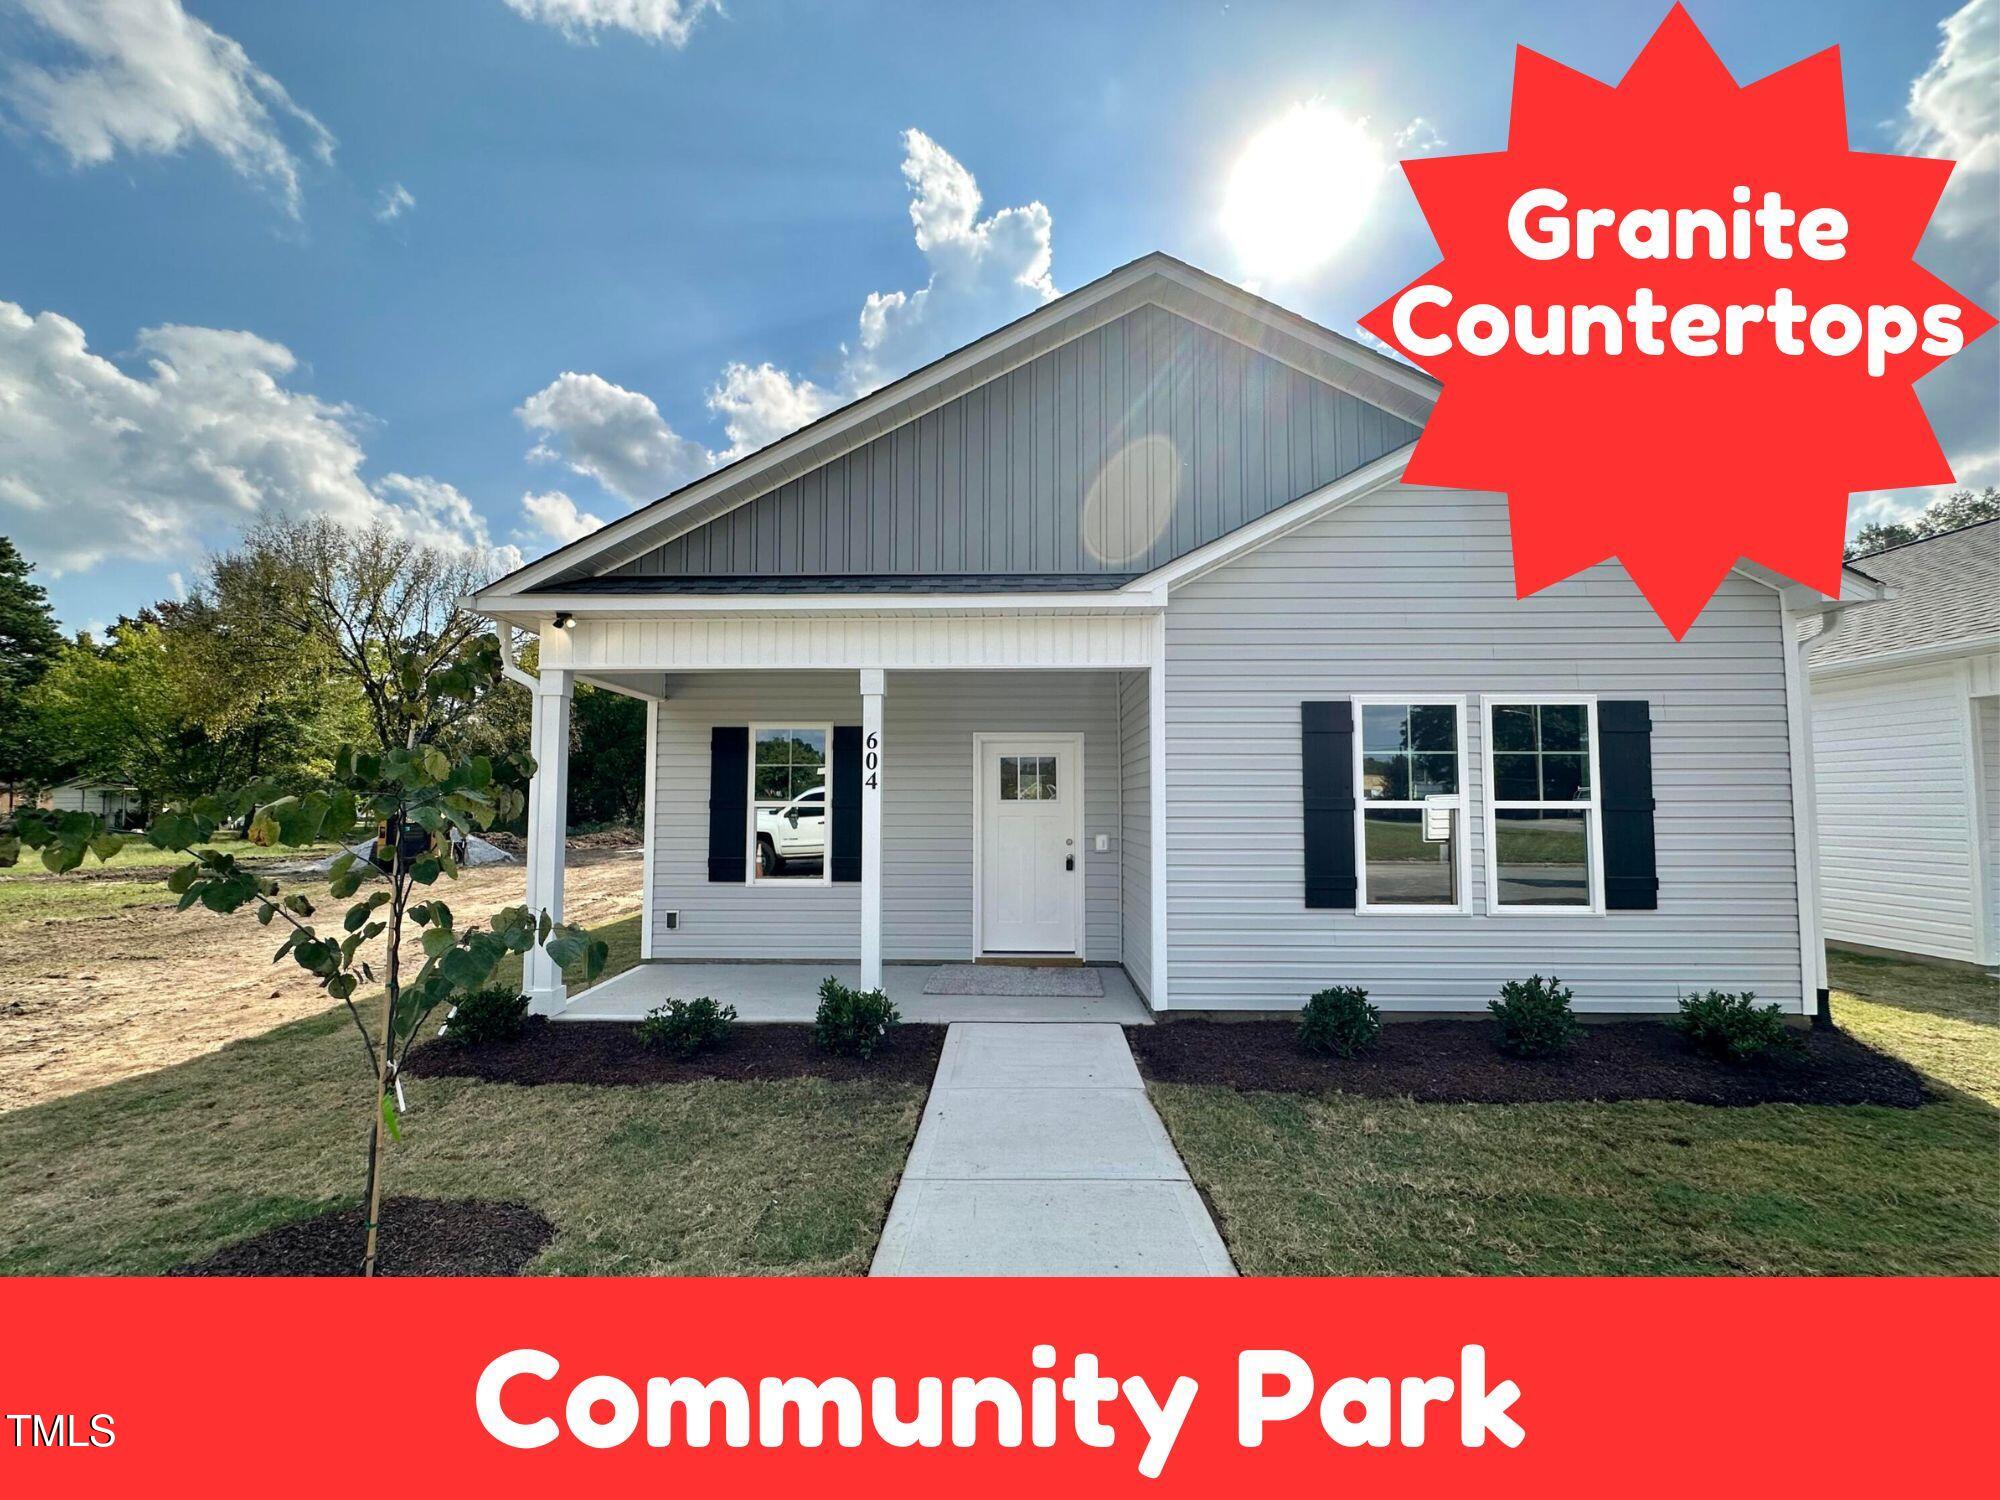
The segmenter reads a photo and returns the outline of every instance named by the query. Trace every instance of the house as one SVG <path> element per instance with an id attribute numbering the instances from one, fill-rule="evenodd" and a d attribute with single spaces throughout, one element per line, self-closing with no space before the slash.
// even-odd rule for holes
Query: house
<path id="1" fill-rule="evenodd" d="M 82 811 L 100 816 L 108 827 L 115 829 L 137 826 L 142 818 L 142 796 L 138 788 L 130 784 L 87 777 L 75 777 L 42 790 L 37 805 L 56 811 Z"/>
<path id="2" fill-rule="evenodd" d="M 1162 254 L 1149 255 L 487 586 L 470 607 L 540 640 L 534 709 L 528 900 L 559 911 L 570 694 L 580 680 L 642 697 L 649 707 L 642 967 L 597 988 L 573 1015 L 636 1014 L 670 990 L 675 961 L 793 961 L 807 976 L 843 962 L 873 986 L 889 965 L 1022 957 L 1104 966 L 1155 1012 L 1289 1012 L 1326 984 L 1360 984 L 1387 1011 L 1477 1011 L 1507 979 L 1555 971 L 1590 1012 L 1666 1011 L 1688 986 L 1741 988 L 1805 1013 L 1822 983 L 1810 891 L 1804 693 L 1795 626 L 1881 593 L 1858 573 L 1831 599 L 1748 565 L 1734 571 L 1683 643 L 1674 642 L 1620 567 L 1609 563 L 1523 601 L 1514 595 L 1505 496 L 1410 486 L 1400 480 L 1438 387 L 1415 369 Z M 535 954 L 526 979 L 538 1011 L 565 1007 L 561 975 Z M 794 815 L 827 823 L 782 848 Z"/>
<path id="3" fill-rule="evenodd" d="M 1826 935 L 1839 943 L 1991 966 L 2000 963 L 2000 711 L 2000 521 L 1988 521 L 1859 558 L 1854 565 L 1893 589 L 1890 599 L 1826 627 L 1810 644 L 1810 666 Z"/>

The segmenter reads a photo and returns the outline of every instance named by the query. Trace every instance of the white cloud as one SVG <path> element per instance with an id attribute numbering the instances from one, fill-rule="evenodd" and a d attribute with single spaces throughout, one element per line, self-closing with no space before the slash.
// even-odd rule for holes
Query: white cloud
<path id="1" fill-rule="evenodd" d="M 598 529 L 605 524 L 598 516 L 584 511 L 563 491 L 524 494 L 522 502 L 522 512 L 531 525 L 532 533 L 554 545 L 566 544 Z"/>
<path id="2" fill-rule="evenodd" d="M 677 48 L 685 46 L 698 20 L 708 11 L 721 12 L 721 0 L 504 0 L 508 7 L 524 18 L 556 26 L 571 41 L 594 41 L 601 30 L 622 30 L 654 42 L 663 42 Z"/>
<path id="3" fill-rule="evenodd" d="M 1447 144 L 1430 121 L 1420 116 L 1413 118 L 1396 132 L 1392 139 L 1396 151 L 1402 156 L 1419 155 L 1440 150 Z"/>
<path id="4" fill-rule="evenodd" d="M 729 446 L 719 457 L 725 462 L 759 449 L 814 420 L 841 403 L 837 395 L 809 380 L 796 380 L 766 361 L 753 367 L 737 361 L 726 367 L 718 384 L 707 394 L 709 410 L 723 418 Z"/>
<path id="5" fill-rule="evenodd" d="M 594 375 L 566 371 L 546 387 L 530 396 L 515 412 L 523 424 L 543 438 L 529 454 L 538 460 L 563 461 L 575 472 L 592 477 L 610 491 L 634 505 L 652 500 L 710 468 L 716 460 L 701 444 L 677 435 L 650 398 Z"/>
<path id="6" fill-rule="evenodd" d="M 860 308 L 855 340 L 839 347 L 834 376 L 824 384 L 766 363 L 728 363 L 707 395 L 708 410 L 723 423 L 726 446 L 714 451 L 676 433 L 651 399 L 593 375 L 567 373 L 523 403 L 517 414 L 541 439 L 530 456 L 562 461 L 632 504 L 646 503 L 720 464 L 758 449 L 828 412 L 1052 300 L 1052 218 L 1042 203 L 1006 208 L 981 219 L 982 197 L 972 173 L 921 130 L 905 131 L 902 173 L 910 188 L 914 240 L 929 273 L 917 289 L 870 292 Z"/>
<path id="7" fill-rule="evenodd" d="M 188 563 L 265 510 L 327 515 L 350 525 L 381 522 L 427 544 L 491 552 L 495 566 L 511 566 L 519 550 L 494 546 L 483 520 L 460 491 L 434 478 L 391 473 L 371 482 L 363 477 L 358 413 L 287 385 L 298 363 L 288 348 L 247 332 L 175 325 L 145 329 L 136 340 L 145 371 L 135 375 L 92 351 L 80 326 L 52 311 L 31 316 L 16 304 L 0 300 L 0 527 L 53 576 L 84 571 L 109 558 L 143 559 L 167 565 Z"/>
<path id="8" fill-rule="evenodd" d="M 1950 159 L 1958 163 L 1918 254 L 1919 262 L 1991 311 L 2000 299 L 2000 86 L 2000 0 L 1973 0 L 1942 23 L 1938 55 L 1912 84 L 1896 148 L 1904 152 Z M 1919 382 L 1917 389 L 1958 480 L 1953 486 L 1875 493 L 1858 497 L 1850 507 L 1850 527 L 1907 517 L 1950 490 L 2000 484 L 2000 352 L 2000 336 L 1991 333 Z"/>
<path id="9" fill-rule="evenodd" d="M 41 62 L 12 62 L 0 80 L 0 98 L 18 123 L 56 143 L 77 166 L 109 163 L 120 151 L 168 155 L 199 143 L 214 150 L 242 175 L 272 185 L 295 216 L 300 200 L 299 163 L 286 132 L 300 138 L 306 151 L 325 163 L 333 158 L 334 136 L 236 43 L 185 12 L 178 0 L 12 0 L 60 55 Z"/>
<path id="10" fill-rule="evenodd" d="M 381 222 L 393 222 L 415 208 L 417 201 L 412 193 L 399 181 L 384 189 L 379 196 L 375 216 Z"/>

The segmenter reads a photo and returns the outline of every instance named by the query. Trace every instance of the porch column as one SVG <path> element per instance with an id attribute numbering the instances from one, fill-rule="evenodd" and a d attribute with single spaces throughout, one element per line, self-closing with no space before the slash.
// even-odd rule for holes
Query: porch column
<path id="1" fill-rule="evenodd" d="M 529 749 L 537 765 L 529 786 L 526 849 L 526 905 L 535 912 L 545 912 L 557 923 L 563 919 L 566 822 L 573 673 L 560 669 L 543 669 L 533 690 Z M 533 1014 L 553 1015 L 565 1008 L 566 992 L 560 969 L 542 948 L 533 948 L 524 956 L 523 985 Z"/>
<path id="2" fill-rule="evenodd" d="M 882 986 L 881 910 L 882 859 L 881 820 L 884 749 L 883 738 L 883 705 L 886 673 L 881 669 L 862 669 L 859 674 L 862 703 L 861 847 L 862 860 L 860 958 L 860 987 L 865 991 Z"/>

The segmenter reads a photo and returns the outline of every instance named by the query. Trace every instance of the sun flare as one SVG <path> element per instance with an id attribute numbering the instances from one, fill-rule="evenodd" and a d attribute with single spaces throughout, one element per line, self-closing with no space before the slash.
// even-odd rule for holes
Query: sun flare
<path id="1" fill-rule="evenodd" d="M 1362 120 L 1351 118 L 1317 100 L 1296 105 L 1253 137 L 1230 170 L 1221 220 L 1249 272 L 1278 279 L 1295 278 L 1318 268 L 1351 238 L 1366 219 L 1387 164 L 1382 150 Z"/>

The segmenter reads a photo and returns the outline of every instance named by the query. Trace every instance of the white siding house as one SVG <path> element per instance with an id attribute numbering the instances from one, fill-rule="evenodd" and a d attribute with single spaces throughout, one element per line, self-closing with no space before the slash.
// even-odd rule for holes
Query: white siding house
<path id="1" fill-rule="evenodd" d="M 82 811 L 101 817 L 109 827 L 121 828 L 135 824 L 141 813 L 142 799 L 138 789 L 128 784 L 81 778 L 74 778 L 49 788 L 40 795 L 39 805 L 57 811 Z"/>
<path id="2" fill-rule="evenodd" d="M 1814 751 L 1818 787 L 1820 864 L 1828 938 L 1836 942 L 1984 965 L 2000 964 L 2000 723 L 2000 522 L 1987 522 L 1858 559 L 1855 566 L 1893 588 L 1893 597 L 1826 631 L 1810 645 Z"/>
<path id="3" fill-rule="evenodd" d="M 1828 598 L 1745 564 L 1677 644 L 1618 567 L 1608 563 L 1525 601 L 1514 596 L 1504 496 L 1406 486 L 1401 477 L 1437 392 L 1422 374 L 1165 256 L 1149 256 L 487 587 L 471 607 L 539 641 L 535 702 L 528 900 L 560 914 L 569 695 L 582 680 L 646 698 L 651 739 L 642 968 L 599 987 L 576 1015 L 638 1013 L 679 963 L 848 964 L 871 986 L 889 965 L 1002 960 L 1104 965 L 1156 1012 L 1288 1012 L 1326 984 L 1359 983 L 1388 1011 L 1477 1011 L 1507 979 L 1555 971 L 1594 1012 L 1665 1011 L 1687 987 L 1747 989 L 1802 1014 L 1823 982 L 1811 875 L 1802 622 L 1880 596 L 1860 574 Z M 565 1010 L 562 977 L 537 953 L 526 978 L 539 1011 Z"/>

